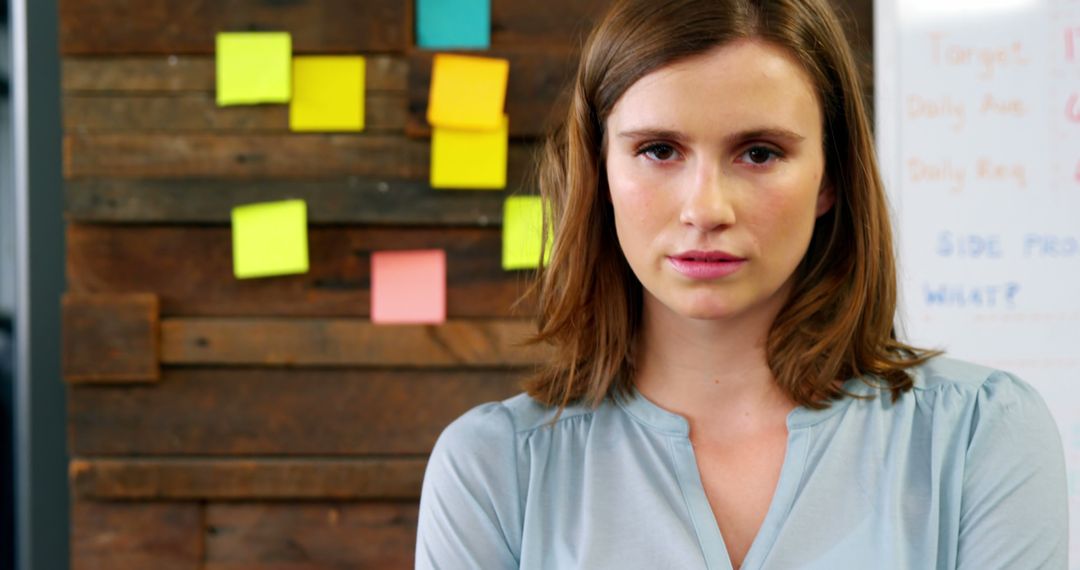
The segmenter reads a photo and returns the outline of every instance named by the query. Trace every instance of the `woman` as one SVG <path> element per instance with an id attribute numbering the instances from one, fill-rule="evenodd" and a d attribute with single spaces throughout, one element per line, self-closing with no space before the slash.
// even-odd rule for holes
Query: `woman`
<path id="1" fill-rule="evenodd" d="M 1013 376 L 910 347 L 894 338 L 895 271 L 886 205 L 853 60 L 838 22 L 824 0 L 630 0 L 616 3 L 584 46 L 568 119 L 550 141 L 541 166 L 541 190 L 552 207 L 553 251 L 539 284 L 539 339 L 554 346 L 552 360 L 526 385 L 526 394 L 473 409 L 444 430 L 432 454 L 421 495 L 417 568 L 620 569 L 1007 569 L 1066 568 L 1067 510 L 1063 457 L 1059 435 L 1044 403 L 1032 388 Z"/>

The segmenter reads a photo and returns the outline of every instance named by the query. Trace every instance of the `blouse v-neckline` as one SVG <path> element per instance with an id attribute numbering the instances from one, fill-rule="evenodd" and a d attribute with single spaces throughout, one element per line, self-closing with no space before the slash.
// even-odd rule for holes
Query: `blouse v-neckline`
<path id="1" fill-rule="evenodd" d="M 708 570 L 734 570 L 727 548 L 705 491 L 690 436 L 689 422 L 680 415 L 662 408 L 647 398 L 634 388 L 631 399 L 617 399 L 618 403 L 633 417 L 650 428 L 668 435 L 669 451 L 674 470 Z M 789 413 L 786 421 L 788 429 L 787 444 L 778 482 L 764 519 L 744 558 L 739 570 L 759 570 L 765 562 L 790 511 L 800 482 L 805 471 L 811 435 L 810 427 L 836 413 L 850 403 L 851 398 L 843 398 L 824 410 L 815 410 L 799 405 Z M 849 381 L 846 390 L 852 388 Z"/>

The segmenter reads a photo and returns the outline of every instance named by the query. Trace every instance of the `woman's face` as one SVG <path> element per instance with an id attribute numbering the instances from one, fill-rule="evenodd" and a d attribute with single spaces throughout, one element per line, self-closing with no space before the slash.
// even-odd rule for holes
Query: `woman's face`
<path id="1" fill-rule="evenodd" d="M 756 40 L 741 40 L 651 72 L 632 85 L 618 101 L 606 121 L 606 169 L 618 238 L 624 255 L 643 286 L 647 310 L 658 303 L 680 316 L 699 319 L 725 319 L 765 311 L 775 315 L 788 293 L 794 271 L 807 250 L 816 218 L 832 206 L 833 194 L 824 179 L 822 113 L 810 77 L 784 49 Z"/>

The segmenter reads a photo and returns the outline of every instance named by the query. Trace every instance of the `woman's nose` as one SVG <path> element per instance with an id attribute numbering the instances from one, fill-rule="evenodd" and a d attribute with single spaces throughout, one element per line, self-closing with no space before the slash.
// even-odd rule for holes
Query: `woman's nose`
<path id="1" fill-rule="evenodd" d="M 726 179 L 720 167 L 716 165 L 704 165 L 696 170 L 682 207 L 680 221 L 684 224 L 693 226 L 701 231 L 710 231 L 731 225 L 735 222 L 732 181 Z"/>

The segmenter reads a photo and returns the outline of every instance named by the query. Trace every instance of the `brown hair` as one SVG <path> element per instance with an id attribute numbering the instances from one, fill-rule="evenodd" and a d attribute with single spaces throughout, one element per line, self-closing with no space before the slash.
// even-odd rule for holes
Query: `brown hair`
<path id="1" fill-rule="evenodd" d="M 796 270 L 794 289 L 769 330 L 766 348 L 768 364 L 779 385 L 799 404 L 819 410 L 846 394 L 837 380 L 870 375 L 891 391 L 894 400 L 914 385 L 907 370 L 937 353 L 916 349 L 897 340 L 893 326 L 896 301 L 895 260 L 887 207 L 855 63 L 841 25 L 826 0 L 627 0 L 616 2 L 589 37 L 583 49 L 566 120 L 549 136 L 540 160 L 539 186 L 549 210 L 543 231 L 554 235 L 549 264 L 540 272 L 533 289 L 538 301 L 538 331 L 532 341 L 549 343 L 555 348 L 549 361 L 524 385 L 528 393 L 543 404 L 563 406 L 581 401 L 595 407 L 604 397 L 631 393 L 642 307 L 642 288 L 618 246 L 602 154 L 605 121 L 622 94 L 641 77 L 667 64 L 712 50 L 739 38 L 757 38 L 787 49 L 802 64 L 815 85 L 824 120 L 825 175 L 837 193 L 834 206 L 817 220 L 807 253 Z"/>

